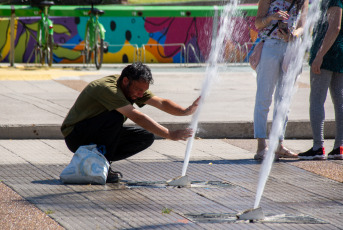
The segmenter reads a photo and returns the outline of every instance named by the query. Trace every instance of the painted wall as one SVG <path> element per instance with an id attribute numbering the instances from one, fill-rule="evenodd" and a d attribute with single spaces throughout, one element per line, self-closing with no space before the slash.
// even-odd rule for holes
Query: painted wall
<path id="1" fill-rule="evenodd" d="M 213 17 L 104 17 L 100 17 L 100 21 L 104 26 L 106 30 L 105 40 L 109 45 L 109 49 L 104 55 L 104 63 L 130 63 L 138 59 L 150 63 L 174 63 L 187 62 L 185 53 L 180 45 L 172 45 L 181 43 L 184 44 L 189 55 L 188 62 L 192 63 L 200 61 L 205 63 L 209 55 L 212 33 Z M 83 63 L 82 49 L 87 19 L 87 17 L 51 17 L 54 24 L 54 42 L 58 44 L 53 50 L 54 56 L 54 63 Z M 15 63 L 19 63 L 34 62 L 35 58 L 34 52 L 36 31 L 38 27 L 37 22 L 39 18 L 29 17 L 31 18 L 18 18 L 15 22 Z M 222 45 L 225 50 L 225 60 L 228 62 L 233 62 L 237 60 L 244 60 L 247 54 L 246 50 L 237 48 L 248 42 L 254 42 L 257 36 L 257 31 L 254 25 L 254 17 L 248 16 L 235 18 L 236 24 L 235 33 L 231 40 L 227 41 Z M 7 18 L 0 18 L 0 62 L 9 62 L 10 38 L 10 20 Z M 190 44 L 194 47 L 194 51 L 187 48 Z"/>

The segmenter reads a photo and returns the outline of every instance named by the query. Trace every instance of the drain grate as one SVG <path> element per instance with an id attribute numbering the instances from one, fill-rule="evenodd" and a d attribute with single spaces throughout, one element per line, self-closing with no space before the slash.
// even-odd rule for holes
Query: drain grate
<path id="1" fill-rule="evenodd" d="M 304 215 L 293 215 L 282 214 L 278 215 L 266 215 L 264 220 L 259 221 L 265 223 L 286 223 L 305 224 L 326 224 L 328 223 L 324 221 L 310 216 Z"/>
<path id="2" fill-rule="evenodd" d="M 193 222 L 204 223 L 233 223 L 237 221 L 236 214 L 234 213 L 204 213 L 200 214 L 185 214 L 181 215 Z"/>
<path id="3" fill-rule="evenodd" d="M 201 187 L 210 188 L 227 187 L 231 187 L 236 186 L 230 182 L 226 181 L 192 181 L 191 183 L 191 187 Z"/>
<path id="4" fill-rule="evenodd" d="M 165 188 L 167 185 L 165 181 L 129 181 L 121 180 L 130 188 L 144 187 L 155 188 Z"/>
<path id="5" fill-rule="evenodd" d="M 235 185 L 227 181 L 191 181 L 191 188 L 224 188 L 231 187 L 235 186 Z M 122 182 L 126 184 L 129 188 L 149 187 L 150 188 L 164 188 L 168 186 L 169 186 L 166 181 L 129 181 L 123 180 Z"/>
<path id="6" fill-rule="evenodd" d="M 205 213 L 197 214 L 191 213 L 189 214 L 180 214 L 183 216 L 193 222 L 204 223 L 244 223 L 250 221 L 244 220 L 238 220 L 236 217 L 236 213 Z M 304 224 L 328 224 L 324 221 L 310 216 L 304 215 L 295 215 L 281 214 L 277 215 L 269 214 L 265 214 L 265 219 L 253 221 L 256 223 L 281 223 Z"/>

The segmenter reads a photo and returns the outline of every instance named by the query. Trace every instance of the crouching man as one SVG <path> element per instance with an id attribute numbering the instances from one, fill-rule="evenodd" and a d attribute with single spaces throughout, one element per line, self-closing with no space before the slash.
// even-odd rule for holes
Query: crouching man
<path id="1" fill-rule="evenodd" d="M 176 140 L 185 140 L 193 135 L 193 130 L 189 129 L 175 130 L 170 130 L 155 121 L 147 115 L 141 112 L 133 106 L 134 102 L 139 108 L 147 105 L 153 106 L 167 113 L 177 116 L 184 116 L 193 114 L 196 111 L 200 97 L 195 100 L 187 109 L 170 100 L 159 97 L 153 94 L 149 89 L 149 85 L 153 83 L 153 79 L 149 67 L 141 63 L 135 63 L 125 67 L 120 76 L 112 75 L 90 82 L 80 94 L 64 120 L 61 129 L 64 136 L 66 144 L 70 151 L 75 152 L 80 146 L 85 145 L 94 144 L 104 147 L 105 156 L 109 162 L 118 161 L 129 157 L 149 147 L 154 141 L 154 134 L 167 139 Z M 115 172 L 110 168 L 107 179 L 107 182 L 111 183 L 118 182 L 121 176 L 120 172 Z M 141 127 L 134 127 L 122 126 L 127 117 Z"/>

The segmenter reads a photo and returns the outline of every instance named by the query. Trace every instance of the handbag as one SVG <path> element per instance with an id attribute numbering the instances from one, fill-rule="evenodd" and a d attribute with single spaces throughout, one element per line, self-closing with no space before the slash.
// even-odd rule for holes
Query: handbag
<path id="1" fill-rule="evenodd" d="M 105 156 L 100 153 L 97 148 L 95 144 L 92 145 L 88 145 L 80 146 L 75 153 L 70 162 L 68 166 L 61 172 L 60 177 L 61 181 L 66 184 L 100 184 L 105 185 L 107 177 L 109 168 L 109 163 L 105 157 Z"/>
<path id="2" fill-rule="evenodd" d="M 249 63 L 252 69 L 255 71 L 260 61 L 261 56 L 263 47 L 265 40 L 262 40 L 256 44 L 254 46 L 250 56 L 249 57 Z M 278 25 L 278 23 L 275 23 L 274 25 L 267 35 L 268 38 L 274 30 L 275 30 Z M 295 0 L 293 0 L 287 11 L 288 11 L 294 6 L 295 2 Z"/>
<path id="3" fill-rule="evenodd" d="M 260 60 L 263 47 L 264 43 L 264 40 L 262 40 L 255 45 L 251 54 L 249 57 L 249 63 L 252 69 L 255 70 L 256 70 L 257 66 L 258 65 Z"/>

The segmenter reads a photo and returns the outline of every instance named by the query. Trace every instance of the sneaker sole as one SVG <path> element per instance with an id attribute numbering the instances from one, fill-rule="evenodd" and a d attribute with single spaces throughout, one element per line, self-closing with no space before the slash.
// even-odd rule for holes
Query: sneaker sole
<path id="1" fill-rule="evenodd" d="M 326 158 L 326 157 L 321 155 L 311 156 L 299 156 L 298 154 L 299 159 L 308 160 L 325 160 Z"/>
<path id="2" fill-rule="evenodd" d="M 299 158 L 298 155 L 290 156 L 283 155 L 279 155 L 279 158 L 288 159 L 298 159 Z"/>
<path id="3" fill-rule="evenodd" d="M 329 154 L 328 159 L 335 160 L 343 160 L 343 155 L 330 155 Z"/>

